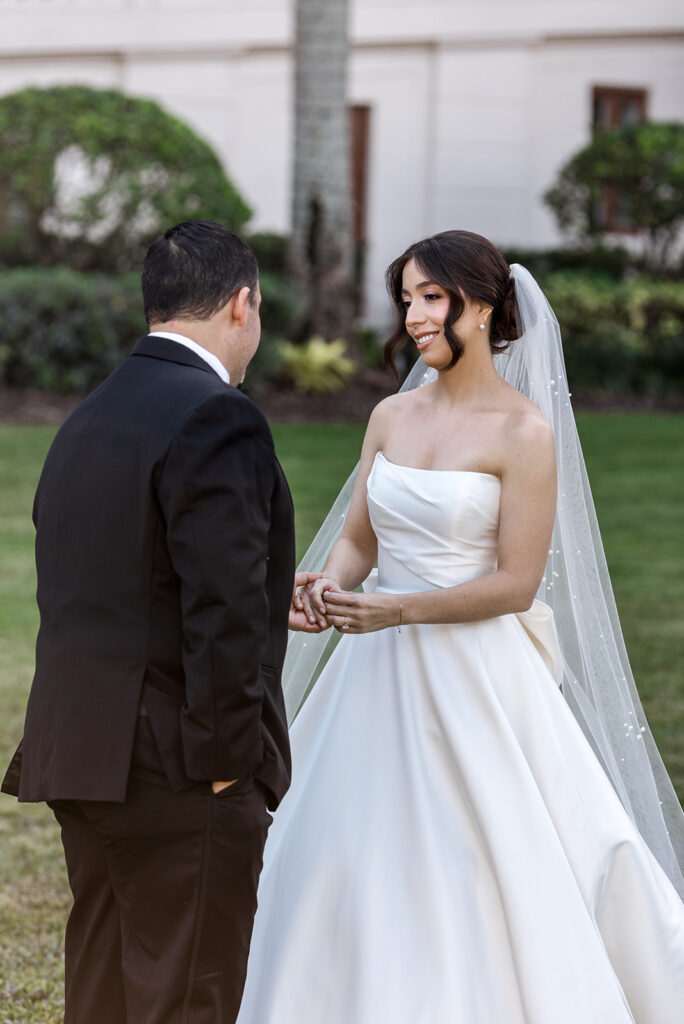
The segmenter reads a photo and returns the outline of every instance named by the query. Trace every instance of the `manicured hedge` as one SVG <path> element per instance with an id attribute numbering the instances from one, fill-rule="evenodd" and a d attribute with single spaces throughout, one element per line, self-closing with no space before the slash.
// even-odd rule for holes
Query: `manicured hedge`
<path id="1" fill-rule="evenodd" d="M 85 392 L 93 388 L 123 359 L 146 330 L 138 274 L 105 275 L 79 272 L 65 267 L 52 268 L 23 268 L 0 271 L 0 382 L 14 386 L 48 390 Z M 250 383 L 256 382 L 276 358 L 274 339 L 289 336 L 297 309 L 296 293 L 289 281 L 265 272 L 260 279 L 263 300 L 261 310 L 263 335 L 259 355 L 250 374 Z"/>
<path id="2" fill-rule="evenodd" d="M 80 273 L 66 268 L 45 269 L 27 268 L 0 272 L 0 361 L 4 382 L 15 386 L 64 391 L 87 391 L 97 385 L 131 349 L 137 339 L 145 333 L 145 323 L 142 313 L 138 275 L 110 276 Z"/>
<path id="3" fill-rule="evenodd" d="M 44 88 L 32 87 L 0 97 L 0 263 L 9 266 L 70 266 L 83 271 L 121 272 L 138 268 L 151 241 L 169 226 L 191 218 L 210 218 L 240 233 L 251 216 L 251 210 L 227 175 L 217 154 L 183 122 L 155 102 L 109 89 L 97 89 L 82 85 L 63 85 Z"/>
<path id="4" fill-rule="evenodd" d="M 603 278 L 569 271 L 550 274 L 540 281 L 561 325 L 568 378 L 573 388 L 580 390 L 604 390 L 617 393 L 659 395 L 684 394 L 684 281 L 659 281 L 642 277 L 615 283 Z"/>
<path id="5" fill-rule="evenodd" d="M 63 391 L 86 391 L 97 385 L 117 364 L 145 332 L 138 274 L 106 275 L 79 272 L 66 268 L 24 268 L 0 271 L 0 381 L 14 386 Z M 684 394 L 684 281 L 657 281 L 642 276 L 618 283 L 600 275 L 576 271 L 556 271 L 539 278 L 562 328 L 569 379 L 574 390 L 657 395 Z M 291 337 L 297 314 L 297 293 L 288 278 L 268 272 L 261 274 L 263 341 L 248 374 L 248 386 L 258 389 L 262 379 L 276 370 L 279 359 L 275 340 Z"/>

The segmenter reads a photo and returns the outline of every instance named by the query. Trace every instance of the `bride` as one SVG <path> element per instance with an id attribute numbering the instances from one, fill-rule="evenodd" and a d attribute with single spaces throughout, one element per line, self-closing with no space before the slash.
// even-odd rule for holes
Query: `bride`
<path id="1" fill-rule="evenodd" d="M 296 610 L 309 627 L 291 642 L 286 693 L 292 718 L 293 782 L 268 839 L 240 1024 L 677 1024 L 684 1019 L 684 909 L 673 884 L 683 884 L 675 850 L 681 838 L 681 813 L 643 717 L 619 631 L 565 381 L 557 322 L 537 285 L 521 266 L 510 269 L 491 242 L 467 231 L 448 231 L 411 246 L 387 271 L 399 324 L 386 349 L 390 360 L 407 340 L 421 352 L 413 387 L 380 403 L 370 419 L 347 513 L 343 495 L 311 556 L 324 575 L 295 596 Z M 331 635 L 342 639 L 316 679 Z"/>

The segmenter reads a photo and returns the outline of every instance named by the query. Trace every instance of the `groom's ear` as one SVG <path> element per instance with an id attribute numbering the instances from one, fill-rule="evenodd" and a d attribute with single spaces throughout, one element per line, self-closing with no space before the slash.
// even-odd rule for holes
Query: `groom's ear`
<path id="1" fill-rule="evenodd" d="M 251 294 L 251 288 L 244 286 L 231 296 L 228 305 L 232 322 L 234 326 L 241 327 L 245 325 L 248 306 Z"/>

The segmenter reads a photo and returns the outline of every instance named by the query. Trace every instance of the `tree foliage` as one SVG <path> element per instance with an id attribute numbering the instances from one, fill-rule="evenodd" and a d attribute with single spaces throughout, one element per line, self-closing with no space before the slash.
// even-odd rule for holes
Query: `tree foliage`
<path id="1" fill-rule="evenodd" d="M 162 229 L 186 219 L 200 217 L 216 219 L 237 232 L 252 213 L 225 174 L 215 151 L 180 120 L 163 110 L 157 103 L 110 90 L 74 85 L 49 88 L 29 88 L 0 98 L 0 262 L 9 265 L 53 265 L 65 262 L 79 269 L 111 270 L 138 267 L 147 245 Z"/>
<path id="2" fill-rule="evenodd" d="M 648 262 L 655 269 L 666 266 L 670 259 L 678 233 L 684 223 L 684 124 L 647 122 L 597 132 L 590 143 L 573 157 L 562 169 L 554 186 L 545 194 L 544 199 L 556 215 L 560 228 L 584 241 L 606 234 L 606 229 L 597 213 L 605 188 L 614 189 L 635 230 L 643 234 Z"/>

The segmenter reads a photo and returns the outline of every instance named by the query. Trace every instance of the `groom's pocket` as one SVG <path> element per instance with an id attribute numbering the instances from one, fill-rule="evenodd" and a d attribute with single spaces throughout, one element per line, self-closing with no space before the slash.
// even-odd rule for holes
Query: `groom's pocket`
<path id="1" fill-rule="evenodd" d="M 188 779 L 185 770 L 180 723 L 180 709 L 183 703 L 178 699 L 146 683 L 143 685 L 142 699 L 147 715 L 139 716 L 143 721 L 147 718 L 149 723 L 163 771 L 173 792 L 180 792 L 196 785 Z"/>
<path id="2" fill-rule="evenodd" d="M 139 715 L 137 724 L 130 768 L 130 777 L 141 779 L 158 784 L 168 786 L 168 780 L 148 716 Z"/>

